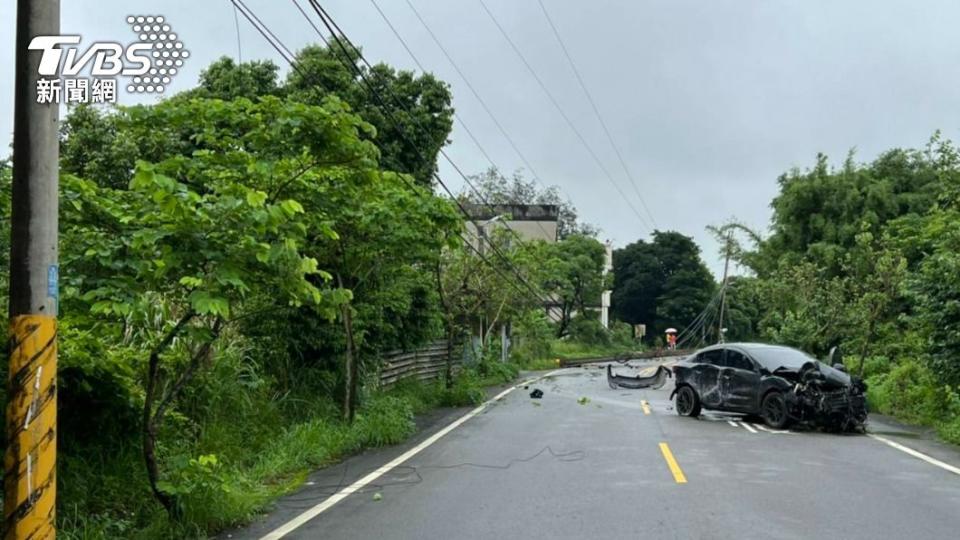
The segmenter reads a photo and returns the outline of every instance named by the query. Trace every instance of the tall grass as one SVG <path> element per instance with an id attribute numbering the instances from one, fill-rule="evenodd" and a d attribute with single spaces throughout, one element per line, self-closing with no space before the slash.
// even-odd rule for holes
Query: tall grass
<path id="1" fill-rule="evenodd" d="M 311 471 L 334 463 L 362 449 L 397 444 L 415 432 L 414 415 L 441 406 L 461 406 L 479 403 L 485 398 L 484 384 L 496 384 L 516 375 L 515 367 L 464 370 L 449 386 L 442 382 L 422 383 L 410 380 L 402 381 L 389 391 L 368 393 L 352 425 L 344 423 L 328 394 L 295 393 L 278 396 L 234 376 L 226 379 L 230 366 L 216 368 L 193 387 L 160 441 L 180 441 L 161 448 L 168 482 L 178 490 L 180 515 L 172 520 L 153 499 L 148 489 L 138 440 L 133 433 L 128 439 L 84 447 L 62 449 L 59 476 L 60 501 L 58 521 L 60 538 L 91 540 L 122 538 L 154 539 L 183 538 L 205 538 L 220 530 L 248 522 L 278 497 L 297 488 Z"/>

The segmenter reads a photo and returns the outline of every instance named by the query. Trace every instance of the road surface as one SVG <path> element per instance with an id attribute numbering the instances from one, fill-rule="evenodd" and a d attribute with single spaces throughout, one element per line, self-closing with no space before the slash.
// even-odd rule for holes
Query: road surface
<path id="1" fill-rule="evenodd" d="M 960 474 L 960 454 L 949 447 L 910 437 L 910 433 L 874 421 L 870 426 L 879 438 L 923 452 L 917 457 L 872 436 L 789 431 L 777 433 L 733 415 L 705 413 L 700 420 L 678 417 L 668 399 L 673 380 L 660 390 L 611 390 L 600 367 L 560 369 L 526 388 L 518 387 L 483 409 L 447 411 L 408 445 L 363 454 L 313 475 L 302 491 L 279 502 L 276 510 L 250 527 L 230 533 L 230 539 L 286 538 L 361 539 L 549 539 L 620 538 L 786 539 L 817 538 L 869 539 L 891 538 L 930 539 L 957 538 L 960 533 Z M 541 400 L 528 397 L 534 387 L 545 392 Z M 650 363 L 617 371 L 641 371 Z"/>

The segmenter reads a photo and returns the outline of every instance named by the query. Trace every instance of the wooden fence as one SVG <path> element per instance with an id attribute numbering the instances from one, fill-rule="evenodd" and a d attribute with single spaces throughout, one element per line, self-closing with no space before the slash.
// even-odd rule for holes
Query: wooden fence
<path id="1" fill-rule="evenodd" d="M 379 383 L 381 388 L 388 388 L 400 380 L 412 377 L 422 381 L 441 379 L 445 376 L 447 365 L 447 340 L 441 340 L 429 344 L 417 350 L 408 352 L 394 351 L 384 355 L 380 372 Z M 458 373 L 461 367 L 460 349 L 457 345 L 452 348 L 452 374 Z"/>

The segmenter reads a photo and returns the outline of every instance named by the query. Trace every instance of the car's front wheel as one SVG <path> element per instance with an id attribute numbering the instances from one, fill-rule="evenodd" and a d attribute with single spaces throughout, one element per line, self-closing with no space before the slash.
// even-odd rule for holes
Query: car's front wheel
<path id="1" fill-rule="evenodd" d="M 699 415 L 701 411 L 701 406 L 699 398 L 693 388 L 689 386 L 683 386 L 678 390 L 676 395 L 675 406 L 678 414 L 682 416 L 688 416 L 695 417 Z"/>
<path id="2" fill-rule="evenodd" d="M 764 397 L 761 408 L 761 414 L 766 424 L 770 427 L 776 429 L 782 429 L 786 427 L 789 421 L 789 417 L 787 411 L 786 402 L 782 393 L 778 391 L 772 391 Z"/>

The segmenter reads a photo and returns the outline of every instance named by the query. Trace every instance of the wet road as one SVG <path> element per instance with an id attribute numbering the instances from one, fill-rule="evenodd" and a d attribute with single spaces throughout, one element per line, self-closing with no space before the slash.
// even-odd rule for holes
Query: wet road
<path id="1" fill-rule="evenodd" d="M 408 445 L 364 454 L 314 475 L 303 491 L 280 502 L 277 510 L 253 526 L 232 533 L 232 539 L 266 537 L 343 539 L 616 538 L 800 539 L 956 538 L 960 529 L 960 476 L 868 436 L 768 430 L 736 416 L 706 413 L 699 420 L 677 417 L 668 398 L 672 380 L 661 390 L 610 390 L 602 368 L 563 369 L 525 388 L 518 388 L 463 421 L 465 410 L 449 411 Z M 960 453 L 949 447 L 907 437 L 909 433 L 873 421 L 870 428 L 883 438 L 901 443 L 945 464 L 960 466 Z M 329 496 L 359 481 L 364 485 L 330 500 Z M 528 394 L 536 387 L 545 392 L 541 400 L 531 399 Z M 641 371 L 650 363 L 617 371 Z"/>

